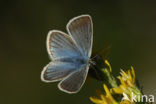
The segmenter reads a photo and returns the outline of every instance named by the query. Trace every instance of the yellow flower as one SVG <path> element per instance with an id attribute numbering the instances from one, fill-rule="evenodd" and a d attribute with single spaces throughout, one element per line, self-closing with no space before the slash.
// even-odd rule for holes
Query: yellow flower
<path id="1" fill-rule="evenodd" d="M 135 81 L 135 74 L 134 69 L 135 68 L 131 67 L 131 71 L 129 70 L 126 72 L 125 73 L 122 69 L 121 72 L 121 76 L 118 76 L 119 79 L 121 84 L 117 87 L 115 88 L 110 89 L 110 92 L 113 94 L 121 94 L 125 93 L 129 98 L 131 101 L 132 97 L 132 91 L 134 95 L 135 93 L 136 95 L 140 94 L 141 96 L 141 93 L 139 89 L 137 87 Z"/>
<path id="2" fill-rule="evenodd" d="M 90 99 L 93 103 L 98 104 L 118 104 L 113 97 L 110 92 L 107 86 L 104 84 L 104 89 L 106 93 L 106 95 L 102 94 L 100 94 L 100 98 L 94 97 L 90 97 Z"/>
<path id="3" fill-rule="evenodd" d="M 122 101 L 121 100 L 120 104 L 135 104 L 132 102 L 130 102 L 126 100 Z"/>
<path id="4" fill-rule="evenodd" d="M 122 75 L 117 77 L 119 78 L 121 85 L 120 83 L 119 87 L 115 88 L 113 88 L 109 91 L 112 93 L 121 94 L 124 92 L 129 93 L 131 92 L 131 88 L 135 88 L 136 87 L 135 80 L 135 74 L 134 69 L 135 68 L 131 67 L 131 72 L 129 69 L 128 72 L 124 72 L 122 69 L 120 74 Z"/>
<path id="5" fill-rule="evenodd" d="M 105 59 L 105 63 L 109 68 L 110 72 L 112 72 L 112 69 L 110 64 L 107 59 L 106 61 Z"/>
<path id="6" fill-rule="evenodd" d="M 121 71 L 121 75 L 123 75 L 118 77 L 120 80 L 121 84 L 126 86 L 129 87 L 133 87 L 135 84 L 135 74 L 134 69 L 135 68 L 131 67 L 131 72 L 129 69 L 127 73 L 122 70 Z"/>
<path id="7" fill-rule="evenodd" d="M 134 69 L 132 66 L 130 71 L 129 69 L 127 72 L 126 72 L 122 70 L 121 71 L 120 73 L 121 75 L 117 77 L 120 81 L 120 85 L 117 84 L 116 79 L 112 76 L 111 71 L 112 73 L 112 69 L 110 63 L 106 60 L 105 59 L 105 63 L 108 67 L 109 68 L 104 68 L 102 69 L 103 73 L 107 76 L 108 80 L 108 82 L 111 86 L 113 88 L 108 89 L 108 88 L 104 83 L 104 89 L 106 93 L 107 94 L 100 93 L 96 94 L 100 97 L 90 97 L 90 99 L 93 103 L 98 104 L 135 104 L 135 102 L 133 102 L 132 96 L 132 92 L 134 96 L 137 95 L 142 95 L 141 91 L 140 91 L 136 85 L 135 78 L 135 74 Z M 123 95 L 126 95 L 127 99 L 124 99 L 125 96 Z M 116 95 L 121 95 L 117 97 Z M 136 99 L 139 100 L 139 98 Z M 111 96 L 114 95 L 116 96 Z"/>

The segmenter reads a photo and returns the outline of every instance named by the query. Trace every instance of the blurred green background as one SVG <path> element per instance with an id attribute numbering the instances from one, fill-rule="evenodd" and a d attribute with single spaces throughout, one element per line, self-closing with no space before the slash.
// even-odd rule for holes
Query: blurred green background
<path id="1" fill-rule="evenodd" d="M 102 89 L 102 85 L 98 82 L 92 79 L 89 84 L 85 84 L 81 90 L 78 94 L 70 95 L 64 93 L 58 90 L 57 83 L 49 83 L 49 84 L 41 82 L 40 78 L 40 74 L 43 67 L 50 61 L 46 49 L 46 37 L 49 30 L 56 29 L 61 30 L 66 32 L 65 26 L 70 19 L 76 16 L 83 14 L 90 14 L 92 17 L 94 25 L 94 40 L 93 51 L 97 51 L 102 50 L 107 40 L 112 47 L 111 53 L 108 58 L 112 65 L 113 71 L 115 75 L 119 75 L 119 69 L 129 69 L 132 64 L 135 69 L 137 78 L 138 78 L 143 88 L 145 94 L 152 94 L 156 95 L 156 82 L 155 84 L 156 76 L 156 7 L 156 3 L 150 0 L 146 1 L 135 1 L 135 2 L 123 0 L 121 1 L 109 0 L 111 1 L 93 0 L 77 1 L 65 0 L 67 1 L 60 0 L 56 1 L 52 0 L 1 0 L 0 3 L 0 50 L 0 62 L 1 66 L 0 73 L 0 104 L 87 104 L 91 103 L 89 100 L 89 96 L 95 95 L 95 89 Z"/>

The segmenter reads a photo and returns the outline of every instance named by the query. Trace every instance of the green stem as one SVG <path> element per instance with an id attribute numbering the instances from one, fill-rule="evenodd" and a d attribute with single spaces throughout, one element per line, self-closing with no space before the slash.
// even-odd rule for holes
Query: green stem
<path id="1" fill-rule="evenodd" d="M 103 68 L 102 71 L 102 73 L 103 71 L 106 76 L 107 76 L 109 84 L 114 88 L 118 87 L 118 86 L 115 79 L 111 74 L 110 71 L 109 72 L 107 68 Z"/>

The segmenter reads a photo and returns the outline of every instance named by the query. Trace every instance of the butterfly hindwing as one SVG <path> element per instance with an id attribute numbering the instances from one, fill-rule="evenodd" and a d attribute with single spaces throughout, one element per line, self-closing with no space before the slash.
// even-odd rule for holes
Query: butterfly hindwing
<path id="1" fill-rule="evenodd" d="M 77 93 L 80 89 L 84 83 L 86 79 L 88 71 L 88 67 L 89 69 L 88 65 L 84 65 L 82 66 L 78 69 L 72 73 L 60 82 L 58 86 L 60 90 L 61 90 L 68 93 Z"/>
<path id="2" fill-rule="evenodd" d="M 63 62 L 54 61 L 50 62 L 47 66 L 45 66 L 42 72 L 41 77 L 42 81 L 47 82 L 53 82 L 62 80 L 64 78 L 71 73 L 75 71 L 76 68 L 74 64 L 67 62 Z"/>

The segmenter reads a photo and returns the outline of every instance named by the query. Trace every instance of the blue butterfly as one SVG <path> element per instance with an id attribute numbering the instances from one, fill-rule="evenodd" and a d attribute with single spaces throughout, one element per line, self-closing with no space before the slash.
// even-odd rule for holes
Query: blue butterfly
<path id="1" fill-rule="evenodd" d="M 88 15 L 81 15 L 70 20 L 67 25 L 66 27 L 68 34 L 65 33 L 58 30 L 53 30 L 48 33 L 47 40 L 47 50 L 50 57 L 52 61 L 47 65 L 44 68 L 41 74 L 41 80 L 45 82 L 53 82 L 60 81 L 58 85 L 58 88 L 62 91 L 68 93 L 76 93 L 80 90 L 84 83 L 86 79 L 88 73 L 89 67 L 91 61 L 90 58 L 92 50 L 93 38 L 93 25 L 91 17 Z"/>

